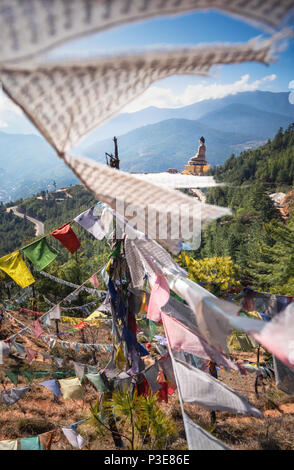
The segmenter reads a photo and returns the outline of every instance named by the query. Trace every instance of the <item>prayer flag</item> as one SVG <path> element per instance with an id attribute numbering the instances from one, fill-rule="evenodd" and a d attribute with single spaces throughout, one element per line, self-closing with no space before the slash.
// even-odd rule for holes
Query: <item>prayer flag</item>
<path id="1" fill-rule="evenodd" d="M 22 250 L 27 257 L 40 271 L 47 267 L 47 266 L 57 258 L 58 252 L 53 248 L 49 246 L 45 237 L 40 239 L 26 247 L 22 249 Z"/>
<path id="2" fill-rule="evenodd" d="M 76 431 L 73 427 L 62 427 L 62 430 L 65 436 L 70 443 L 74 448 L 82 449 L 82 448 L 86 443 L 85 439 L 79 434 Z"/>
<path id="3" fill-rule="evenodd" d="M 148 307 L 147 318 L 154 321 L 160 321 L 161 317 L 161 309 L 168 301 L 170 296 L 170 292 L 168 284 L 164 276 L 162 275 L 157 275 L 156 280 L 153 286 L 150 297 Z"/>
<path id="4" fill-rule="evenodd" d="M 117 369 L 122 370 L 123 370 L 126 364 L 126 361 L 123 350 L 122 343 L 120 343 L 118 348 L 116 352 L 115 359 L 115 361 Z"/>
<path id="5" fill-rule="evenodd" d="M 35 282 L 35 280 L 24 262 L 21 257 L 19 250 L 9 254 L 1 258 L 0 259 L 0 269 L 10 276 L 20 287 L 25 288 Z"/>
<path id="6" fill-rule="evenodd" d="M 37 351 L 36 351 L 32 349 L 27 347 L 26 350 L 26 355 L 28 363 L 31 364 L 36 356 L 37 355 Z"/>
<path id="7" fill-rule="evenodd" d="M 210 433 L 201 428 L 186 415 L 186 413 L 183 413 L 183 417 L 185 429 L 189 450 L 232 450 L 227 446 L 223 442 L 219 440 Z"/>
<path id="8" fill-rule="evenodd" d="M 44 450 L 41 444 L 38 436 L 33 436 L 35 437 L 31 437 L 21 438 L 20 440 L 20 444 L 21 450 Z"/>
<path id="9" fill-rule="evenodd" d="M 59 380 L 59 382 L 62 394 L 64 399 L 68 399 L 81 400 L 83 399 L 83 390 L 81 386 L 81 384 L 78 378 L 71 378 L 69 379 L 63 379 Z"/>
<path id="10" fill-rule="evenodd" d="M 35 320 L 33 324 L 33 329 L 35 338 L 38 339 L 44 332 L 38 320 Z"/>
<path id="11" fill-rule="evenodd" d="M 259 418 L 263 417 L 262 413 L 248 402 L 246 397 L 236 392 L 215 378 L 191 365 L 175 359 L 173 362 L 179 385 L 179 392 L 183 401 L 187 403 L 194 403 L 210 410 L 217 410 L 254 416 Z"/>
<path id="12" fill-rule="evenodd" d="M 98 278 L 96 274 L 95 274 L 93 275 L 92 275 L 90 279 L 89 279 L 92 284 L 94 288 L 98 288 L 99 286 L 99 282 Z"/>
<path id="13" fill-rule="evenodd" d="M 19 400 L 27 393 L 30 388 L 29 386 L 24 386 L 22 387 L 14 388 L 5 390 L 1 392 L 0 397 L 2 401 L 5 405 L 9 406 L 15 403 Z"/>
<path id="14" fill-rule="evenodd" d="M 53 392 L 53 394 L 57 396 L 58 395 L 62 395 L 60 389 L 56 380 L 54 378 L 53 380 L 49 380 L 38 384 L 48 389 Z"/>
<path id="15" fill-rule="evenodd" d="M 91 208 L 82 213 L 73 220 L 76 222 L 93 235 L 96 239 L 101 240 L 104 238 L 105 234 L 104 227 L 100 220 L 99 216 L 94 213 L 95 211 L 95 206 Z"/>
<path id="16" fill-rule="evenodd" d="M 49 316 L 50 320 L 60 319 L 61 317 L 61 310 L 59 305 L 55 305 L 48 313 L 49 313 Z"/>
<path id="17" fill-rule="evenodd" d="M 165 330 L 171 349 L 178 351 L 182 350 L 195 355 L 200 358 L 207 360 L 210 360 L 227 368 L 238 370 L 238 367 L 231 361 L 213 347 L 208 344 L 201 336 L 190 330 L 175 319 L 162 312 L 162 317 Z"/>
<path id="18" fill-rule="evenodd" d="M 16 387 L 18 383 L 18 376 L 20 373 L 20 371 L 18 370 L 5 370 L 5 373 L 6 375 L 11 381 Z"/>
<path id="19" fill-rule="evenodd" d="M 101 374 L 93 374 L 89 373 L 85 375 L 89 380 L 96 388 L 99 392 L 103 393 L 104 392 L 109 391 L 109 390 L 102 378 Z"/>
<path id="20" fill-rule="evenodd" d="M 51 235 L 62 243 L 64 247 L 68 249 L 72 254 L 77 251 L 80 247 L 80 242 L 79 240 L 71 228 L 70 223 L 68 223 L 50 233 L 50 235 Z"/>
<path id="21" fill-rule="evenodd" d="M 5 441 L 0 441 L 0 451 L 5 450 L 17 450 L 18 445 L 18 441 L 16 440 L 3 440 Z"/>

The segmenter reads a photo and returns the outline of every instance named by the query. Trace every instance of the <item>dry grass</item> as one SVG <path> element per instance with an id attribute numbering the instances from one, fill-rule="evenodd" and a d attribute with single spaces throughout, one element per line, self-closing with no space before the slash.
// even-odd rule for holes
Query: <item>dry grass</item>
<path id="1" fill-rule="evenodd" d="M 195 422 L 234 449 L 251 450 L 294 450 L 294 397 L 290 397 L 277 389 L 274 382 L 269 379 L 264 381 L 265 387 L 259 386 L 260 395 L 256 397 L 254 390 L 254 374 L 243 376 L 236 372 L 219 371 L 219 379 L 231 387 L 247 396 L 253 404 L 265 414 L 263 420 L 220 412 L 216 412 L 217 421 L 213 428 L 211 424 L 209 411 L 194 405 L 185 404 L 185 410 Z M 94 404 L 97 397 L 94 387 L 89 383 L 84 382 L 85 399 L 77 401 L 60 399 L 61 405 L 53 402 L 53 394 L 37 383 L 55 377 L 56 367 L 51 361 L 41 361 L 42 356 L 38 355 L 38 361 L 32 363 L 31 370 L 51 370 L 51 375 L 42 379 L 35 379 L 31 389 L 23 399 L 9 407 L 0 404 L 0 440 L 22 438 L 44 433 L 56 428 L 51 447 L 52 450 L 72 449 L 59 427 L 69 425 L 86 417 L 90 417 L 89 404 Z M 163 410 L 176 424 L 178 435 L 169 441 L 168 448 L 174 450 L 186 450 L 187 446 L 180 406 L 176 391 L 170 398 L 168 404 L 161 404 Z M 85 449 L 98 450 L 111 450 L 115 448 L 110 434 L 106 432 L 104 436 L 99 435 L 89 420 L 77 429 L 86 438 L 88 443 Z M 87 363 L 92 359 L 91 353 L 63 350 L 59 345 L 49 353 L 65 359 L 63 369 L 71 369 L 70 360 Z M 10 357 L 0 369 L 0 390 L 14 386 L 4 374 L 4 369 L 28 368 L 26 361 L 16 357 Z M 87 342 L 96 342 L 111 345 L 111 329 L 109 325 L 85 333 Z M 18 337 L 18 341 L 41 352 L 48 353 L 45 344 L 30 337 Z M 0 330 L 0 338 L 5 338 L 16 331 L 16 325 L 4 321 Z M 103 368 L 110 359 L 110 354 L 97 354 L 98 364 Z M 238 352 L 238 360 L 255 360 L 255 355 Z M 66 341 L 81 341 L 80 333 L 65 336 Z M 19 378 L 19 385 L 29 385 L 27 380 L 22 374 Z M 60 324 L 60 331 L 67 331 L 71 326 Z M 24 317 L 15 315 L 24 322 Z M 31 324 L 31 319 L 27 322 Z"/>

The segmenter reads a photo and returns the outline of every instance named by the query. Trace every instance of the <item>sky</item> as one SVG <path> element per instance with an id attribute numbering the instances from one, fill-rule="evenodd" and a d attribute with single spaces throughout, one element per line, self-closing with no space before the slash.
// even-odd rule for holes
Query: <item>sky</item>
<path id="1" fill-rule="evenodd" d="M 159 48 L 166 45 L 193 46 L 203 43 L 238 43 L 245 42 L 258 36 L 269 37 L 261 28 L 248 23 L 241 19 L 217 12 L 197 12 L 174 16 L 149 20 L 113 29 L 74 41 L 54 51 L 52 57 L 60 57 L 74 54 L 78 56 L 135 51 L 145 48 Z M 289 84 L 294 78 L 294 39 L 286 41 L 287 48 L 283 51 L 276 53 L 277 61 L 269 66 L 256 63 L 248 63 L 237 65 L 218 66 L 212 69 L 211 76 L 206 78 L 194 76 L 174 76 L 158 82 L 153 85 L 143 95 L 126 107 L 123 111 L 132 112 L 149 106 L 166 107 L 179 107 L 191 104 L 204 99 L 214 99 L 242 91 L 261 90 L 276 92 L 289 91 Z"/>
<path id="2" fill-rule="evenodd" d="M 271 36 L 259 27 L 248 23 L 241 19 L 217 12 L 196 12 L 169 17 L 159 18 L 131 24 L 74 40 L 56 48 L 49 54 L 50 58 L 56 59 L 64 57 L 82 57 L 103 54 L 125 53 L 150 48 L 158 48 L 166 46 L 193 46 L 205 43 L 238 43 L 245 42 L 258 36 L 265 38 Z M 269 66 L 256 63 L 248 63 L 237 65 L 216 66 L 212 69 L 209 77 L 185 76 L 174 76 L 157 82 L 153 85 L 143 94 L 121 111 L 126 112 L 134 112 L 152 106 L 170 108 L 185 106 L 206 99 L 216 99 L 243 91 L 258 90 L 277 92 L 290 92 L 289 85 L 291 81 L 294 93 L 294 39 L 287 40 L 287 48 L 283 51 L 276 53 L 277 61 Z M 20 116 L 21 112 L 4 96 L 0 94 L 0 127 L 3 131 L 7 125 L 5 121 L 5 114 L 9 111 L 14 112 Z"/>

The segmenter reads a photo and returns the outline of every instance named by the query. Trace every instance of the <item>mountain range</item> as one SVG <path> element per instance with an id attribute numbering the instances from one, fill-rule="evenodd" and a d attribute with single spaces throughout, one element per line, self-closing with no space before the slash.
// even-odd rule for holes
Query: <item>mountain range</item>
<path id="1" fill-rule="evenodd" d="M 294 106 L 290 104 L 287 93 L 277 93 L 257 91 L 240 93 L 220 99 L 202 101 L 182 108 L 160 108 L 150 107 L 132 114 L 123 113 L 115 117 L 92 132 L 73 149 L 73 153 L 82 154 L 101 162 L 105 162 L 105 152 L 113 152 L 112 136 L 118 136 L 121 169 L 134 172 L 164 171 L 168 168 L 182 169 L 189 158 L 196 153 L 200 135 L 205 136 L 207 147 L 207 160 L 213 166 L 222 164 L 232 153 L 237 154 L 246 149 L 255 148 L 274 136 L 280 127 L 285 128 L 294 121 Z M 76 183 L 77 179 L 55 154 L 45 140 L 39 134 L 23 134 L 30 131 L 31 127 L 17 112 L 15 119 L 11 111 L 6 126 L 0 134 L 0 201 L 14 200 L 23 197 L 27 197 L 51 186 L 55 180 L 57 187 Z M 18 133 L 13 133 L 14 124 Z"/>

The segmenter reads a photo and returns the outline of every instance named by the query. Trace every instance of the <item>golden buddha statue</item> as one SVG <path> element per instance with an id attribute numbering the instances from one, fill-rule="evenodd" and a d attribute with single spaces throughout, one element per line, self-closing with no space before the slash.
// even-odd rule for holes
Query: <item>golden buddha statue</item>
<path id="1" fill-rule="evenodd" d="M 188 165 L 185 165 L 185 169 L 184 174 L 191 174 L 195 175 L 202 176 L 206 173 L 210 166 L 206 161 L 205 156 L 206 152 L 205 139 L 202 135 L 199 140 L 199 145 L 197 154 L 190 159 L 188 163 Z"/>

